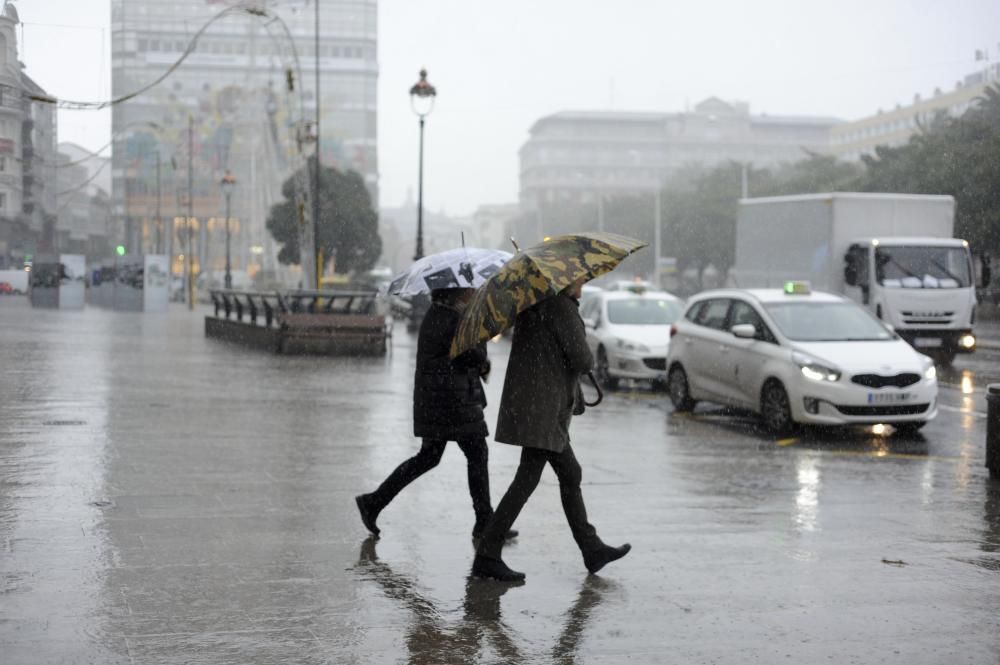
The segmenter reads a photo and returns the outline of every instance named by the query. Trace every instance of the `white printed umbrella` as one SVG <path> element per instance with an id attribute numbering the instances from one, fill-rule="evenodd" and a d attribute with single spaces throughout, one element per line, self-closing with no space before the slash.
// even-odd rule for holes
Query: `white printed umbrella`
<path id="1" fill-rule="evenodd" d="M 403 296 L 411 296 L 428 293 L 433 290 L 452 288 L 479 288 L 513 256 L 511 253 L 500 250 L 473 248 L 457 248 L 424 257 L 418 260 L 407 270 L 395 277 L 387 289 L 388 293 Z"/>

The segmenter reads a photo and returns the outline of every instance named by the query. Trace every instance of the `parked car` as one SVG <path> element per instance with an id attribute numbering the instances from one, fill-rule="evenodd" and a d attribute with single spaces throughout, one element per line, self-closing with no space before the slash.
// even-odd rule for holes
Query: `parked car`
<path id="1" fill-rule="evenodd" d="M 10 283 L 6 282 L 0 282 L 0 295 L 10 295 L 14 293 L 13 287 Z"/>
<path id="2" fill-rule="evenodd" d="M 789 284 L 785 289 L 715 290 L 692 297 L 683 317 L 673 326 L 667 359 L 669 396 L 677 411 L 689 411 L 701 400 L 748 409 L 760 414 L 770 429 L 779 432 L 790 430 L 796 423 L 826 425 L 891 423 L 896 429 L 915 431 L 936 416 L 938 387 L 933 360 L 920 353 L 862 307 L 837 295 L 810 291 L 807 284 Z"/>
<path id="3" fill-rule="evenodd" d="M 657 291 L 644 291 L 636 293 L 626 290 L 595 292 L 583 301 L 580 312 L 585 324 L 588 342 L 595 357 L 595 375 L 601 384 L 612 389 L 617 387 L 620 379 L 636 379 L 662 384 L 666 378 L 665 362 L 671 326 L 683 313 L 683 301 L 665 292 Z"/>

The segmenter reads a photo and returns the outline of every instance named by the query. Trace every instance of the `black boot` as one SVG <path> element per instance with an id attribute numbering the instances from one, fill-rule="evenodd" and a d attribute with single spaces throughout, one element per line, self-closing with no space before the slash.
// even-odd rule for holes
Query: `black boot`
<path id="1" fill-rule="evenodd" d="M 598 548 L 584 553 L 584 558 L 585 566 L 591 574 L 595 574 L 607 564 L 624 557 L 631 550 L 631 545 L 627 543 L 617 547 L 603 545 Z"/>
<path id="2" fill-rule="evenodd" d="M 486 520 L 477 520 L 472 531 L 472 538 L 476 540 L 480 539 L 488 523 L 488 519 Z M 516 538 L 519 534 L 518 530 L 514 529 L 509 529 L 506 533 L 504 537 L 505 540 L 510 540 Z"/>
<path id="3" fill-rule="evenodd" d="M 476 577 L 492 579 L 505 582 L 518 582 L 525 580 L 525 574 L 511 569 L 500 559 L 489 558 L 483 555 L 476 555 L 473 563 L 472 574 Z"/>
<path id="4" fill-rule="evenodd" d="M 370 495 L 363 494 L 355 497 L 356 502 L 363 524 L 376 539 L 380 534 L 380 529 L 376 526 L 376 521 L 379 511 L 374 509 L 371 505 L 371 499 Z"/>

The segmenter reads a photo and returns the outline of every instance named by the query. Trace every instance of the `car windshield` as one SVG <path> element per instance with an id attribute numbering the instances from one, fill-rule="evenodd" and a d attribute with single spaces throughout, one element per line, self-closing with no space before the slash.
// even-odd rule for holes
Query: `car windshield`
<path id="1" fill-rule="evenodd" d="M 971 284 L 971 268 L 968 252 L 963 248 L 955 247 L 899 246 L 882 246 L 876 249 L 876 276 L 879 284 L 889 288 L 968 288 Z"/>
<path id="2" fill-rule="evenodd" d="M 780 331 L 790 340 L 804 342 L 827 341 L 886 341 L 895 338 L 882 324 L 863 309 L 852 303 L 810 302 L 788 303 L 768 303 L 765 308 Z"/>
<path id="3" fill-rule="evenodd" d="M 665 299 L 634 298 L 636 299 L 622 299 L 608 301 L 607 308 L 609 321 L 614 324 L 637 325 L 668 325 L 673 323 L 681 316 L 682 308 L 679 302 Z"/>

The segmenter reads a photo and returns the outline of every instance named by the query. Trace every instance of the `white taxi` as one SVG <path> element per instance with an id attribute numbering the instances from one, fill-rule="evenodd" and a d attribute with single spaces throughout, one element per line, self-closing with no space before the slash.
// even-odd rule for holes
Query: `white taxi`
<path id="1" fill-rule="evenodd" d="M 796 423 L 826 425 L 887 423 L 899 430 L 915 431 L 936 416 L 938 386 L 934 364 L 857 304 L 835 295 L 810 291 L 807 283 L 788 283 L 784 289 L 713 290 L 691 298 L 683 318 L 674 325 L 667 361 L 669 395 L 677 411 L 689 411 L 700 400 L 749 409 L 760 414 L 772 431 L 786 431 Z"/>
<path id="2" fill-rule="evenodd" d="M 620 379 L 643 380 L 663 384 L 666 378 L 666 358 L 671 326 L 683 314 L 683 301 L 666 292 L 635 289 L 596 292 L 581 301 L 580 314 L 585 324 L 588 343 L 595 358 L 595 376 L 601 384 L 612 389 L 616 388 Z"/>

